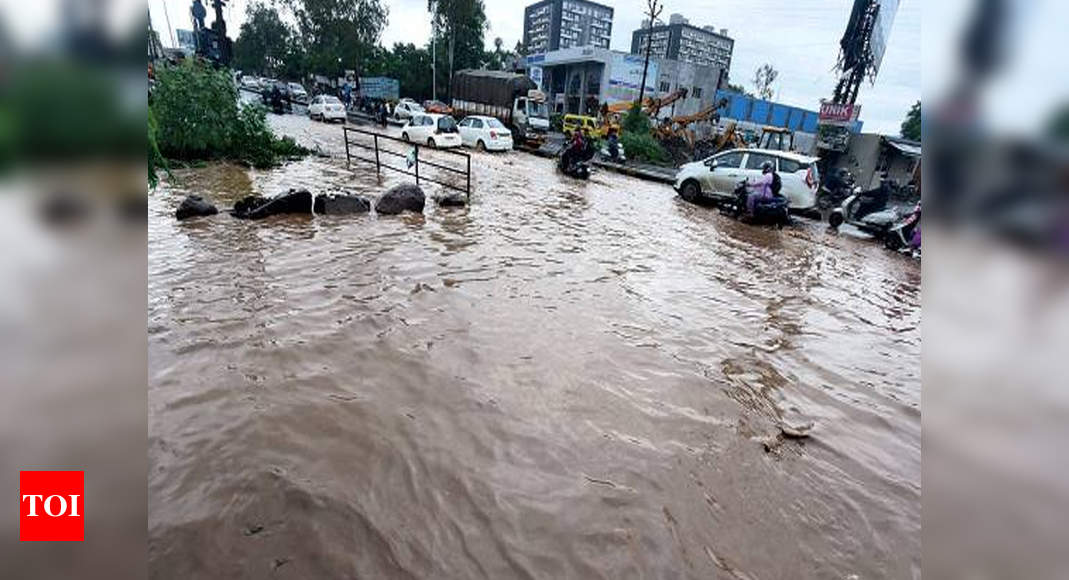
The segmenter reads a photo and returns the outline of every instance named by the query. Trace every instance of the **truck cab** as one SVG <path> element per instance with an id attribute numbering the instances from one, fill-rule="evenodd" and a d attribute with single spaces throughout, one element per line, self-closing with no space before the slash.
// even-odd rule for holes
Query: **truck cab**
<path id="1" fill-rule="evenodd" d="M 513 123 L 521 132 L 521 136 L 527 141 L 543 141 L 550 126 L 547 107 L 544 94 L 539 91 L 528 91 L 528 96 L 516 98 L 512 111 Z"/>

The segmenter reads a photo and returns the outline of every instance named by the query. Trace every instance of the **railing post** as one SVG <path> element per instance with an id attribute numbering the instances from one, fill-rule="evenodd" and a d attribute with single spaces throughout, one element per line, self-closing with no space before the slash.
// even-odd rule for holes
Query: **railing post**
<path id="1" fill-rule="evenodd" d="M 470 154 L 466 155 L 467 163 L 467 171 L 466 175 L 467 181 L 466 190 L 467 202 L 470 203 L 471 181 L 471 173 Z"/>
<path id="2" fill-rule="evenodd" d="M 415 159 L 415 171 L 416 185 L 419 186 L 419 146 L 414 143 L 415 153 L 414 157 Z"/>
<path id="3" fill-rule="evenodd" d="M 347 168 L 351 168 L 351 164 L 350 151 L 348 139 L 348 128 L 343 126 L 343 134 L 345 146 L 346 155 L 347 163 Z"/>
<path id="4" fill-rule="evenodd" d="M 375 152 L 376 166 L 377 174 L 381 174 L 379 152 L 378 135 L 377 132 L 374 136 L 374 142 Z"/>

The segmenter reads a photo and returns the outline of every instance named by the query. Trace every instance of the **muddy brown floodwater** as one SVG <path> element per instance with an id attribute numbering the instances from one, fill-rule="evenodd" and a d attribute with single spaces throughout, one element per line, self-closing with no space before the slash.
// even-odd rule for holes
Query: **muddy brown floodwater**
<path id="1" fill-rule="evenodd" d="M 224 206 L 251 192 L 270 194 L 298 185 L 320 192 L 340 188 L 374 196 L 403 177 L 345 165 L 340 129 L 295 116 L 271 117 L 273 125 L 334 157 L 312 157 L 269 172 L 222 165 L 181 171 L 149 197 L 149 565 L 153 578 L 417 578 L 421 579 L 596 578 L 920 578 L 921 474 L 920 265 L 866 240 L 831 233 L 808 219 L 785 231 L 751 227 L 680 201 L 671 188 L 601 171 L 583 183 L 557 175 L 551 161 L 518 152 L 473 155 L 475 193 L 470 209 L 446 210 L 429 205 L 425 216 L 288 216 L 247 223 L 224 214 L 178 223 L 172 213 L 185 193 L 202 193 Z M 771 453 L 762 444 L 781 421 L 814 423 L 809 439 L 787 439 Z"/>

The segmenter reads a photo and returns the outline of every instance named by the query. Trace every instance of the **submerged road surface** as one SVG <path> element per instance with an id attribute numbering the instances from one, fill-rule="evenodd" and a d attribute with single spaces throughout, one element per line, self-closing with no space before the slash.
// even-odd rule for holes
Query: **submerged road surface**
<path id="1" fill-rule="evenodd" d="M 920 578 L 921 413 L 920 265 L 866 241 L 832 234 L 807 219 L 784 231 L 751 227 L 681 201 L 670 188 L 602 171 L 582 183 L 556 174 L 552 161 L 521 153 L 473 154 L 473 204 L 464 210 L 429 208 L 424 216 L 287 216 L 246 223 L 224 214 L 178 223 L 172 212 L 186 193 L 201 193 L 225 207 L 249 192 L 271 195 L 290 187 L 347 190 L 374 196 L 405 177 L 391 172 L 378 179 L 365 163 L 346 170 L 340 128 L 292 116 L 270 118 L 276 128 L 335 157 L 311 157 L 268 172 L 221 165 L 181 171 L 149 196 L 149 553 L 153 578 L 583 579 L 672 578 Z M 774 440 L 781 422 L 813 425 L 809 438 Z"/>

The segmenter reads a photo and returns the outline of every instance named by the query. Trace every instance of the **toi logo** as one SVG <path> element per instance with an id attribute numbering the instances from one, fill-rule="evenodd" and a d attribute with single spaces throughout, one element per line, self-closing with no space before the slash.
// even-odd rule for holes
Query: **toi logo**
<path id="1" fill-rule="evenodd" d="M 20 541 L 84 541 L 84 471 L 21 471 L 19 496 L 20 500 Z"/>

